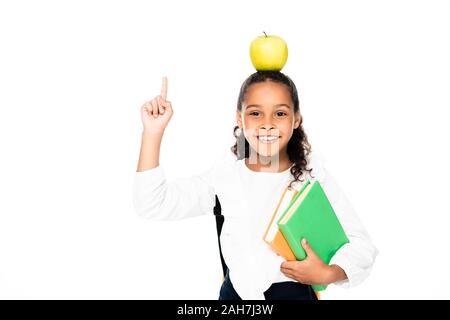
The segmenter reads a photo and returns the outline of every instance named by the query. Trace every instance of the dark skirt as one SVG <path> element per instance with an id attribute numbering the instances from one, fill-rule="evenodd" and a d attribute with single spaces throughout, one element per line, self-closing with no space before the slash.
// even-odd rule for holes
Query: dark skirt
<path id="1" fill-rule="evenodd" d="M 288 281 L 284 282 L 280 282 L 274 283 L 264 292 L 265 300 L 318 300 L 316 295 L 314 291 L 310 285 L 306 285 L 298 282 L 292 281 Z M 242 300 L 233 287 L 229 274 L 227 269 L 226 275 L 223 282 L 221 287 L 219 296 L 219 300 Z"/>

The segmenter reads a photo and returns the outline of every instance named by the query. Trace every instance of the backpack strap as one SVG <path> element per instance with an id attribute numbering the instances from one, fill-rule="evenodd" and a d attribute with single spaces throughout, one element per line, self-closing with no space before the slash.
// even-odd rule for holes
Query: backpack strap
<path id="1" fill-rule="evenodd" d="M 214 209 L 213 209 L 216 221 L 217 236 L 218 240 L 220 256 L 223 272 L 224 278 L 225 276 L 228 268 L 223 257 L 222 251 L 221 248 L 220 236 L 222 229 L 222 228 L 224 221 L 224 217 L 221 212 L 221 207 L 220 202 L 216 194 L 215 196 L 215 201 L 216 201 Z"/>

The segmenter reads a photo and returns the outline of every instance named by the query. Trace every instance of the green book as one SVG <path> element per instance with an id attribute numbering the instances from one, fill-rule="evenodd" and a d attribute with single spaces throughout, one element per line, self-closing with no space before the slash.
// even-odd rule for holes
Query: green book
<path id="1" fill-rule="evenodd" d="M 325 193 L 318 181 L 311 182 L 307 180 L 278 221 L 277 224 L 297 259 L 303 261 L 306 257 L 306 253 L 301 244 L 301 239 L 306 238 L 312 248 L 325 264 L 329 264 L 331 259 L 338 249 L 349 241 Z M 327 285 L 313 285 L 313 290 L 320 291 L 325 289 Z"/>

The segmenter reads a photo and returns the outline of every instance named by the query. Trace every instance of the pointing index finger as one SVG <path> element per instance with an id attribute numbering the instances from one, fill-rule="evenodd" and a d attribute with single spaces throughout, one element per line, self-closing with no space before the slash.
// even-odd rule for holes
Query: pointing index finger
<path id="1" fill-rule="evenodd" d="M 167 96 L 167 89 L 168 85 L 167 84 L 167 77 L 163 77 L 161 93 L 161 98 L 162 96 L 163 100 L 166 100 Z"/>

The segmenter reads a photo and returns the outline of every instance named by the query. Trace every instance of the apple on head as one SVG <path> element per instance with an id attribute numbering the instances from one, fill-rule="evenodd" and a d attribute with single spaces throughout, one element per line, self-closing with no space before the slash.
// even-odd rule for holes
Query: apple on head
<path id="1" fill-rule="evenodd" d="M 253 65 L 257 71 L 280 71 L 284 66 L 287 60 L 288 54 L 288 48 L 286 43 L 281 37 L 274 35 L 267 35 L 264 31 L 264 36 L 259 36 L 252 41 L 250 45 L 250 55 L 251 61 Z"/>

